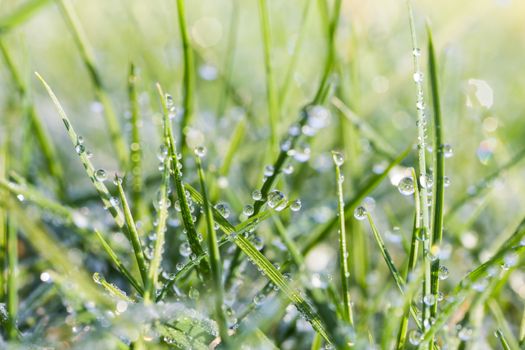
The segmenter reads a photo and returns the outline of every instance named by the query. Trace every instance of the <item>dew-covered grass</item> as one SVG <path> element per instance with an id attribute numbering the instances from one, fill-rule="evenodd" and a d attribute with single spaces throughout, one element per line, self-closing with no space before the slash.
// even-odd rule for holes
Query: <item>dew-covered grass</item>
<path id="1" fill-rule="evenodd" d="M 521 200 L 524 150 L 521 108 L 525 83 L 517 72 L 525 57 L 518 44 L 522 42 L 524 5 L 516 1 L 399 1 L 205 1 L 164 0 L 123 2 L 22 0 L 9 2 L 0 8 L 0 224 L 0 348 L 18 349 L 518 349 L 525 346 L 525 274 L 523 268 L 525 245 L 525 207 Z"/>

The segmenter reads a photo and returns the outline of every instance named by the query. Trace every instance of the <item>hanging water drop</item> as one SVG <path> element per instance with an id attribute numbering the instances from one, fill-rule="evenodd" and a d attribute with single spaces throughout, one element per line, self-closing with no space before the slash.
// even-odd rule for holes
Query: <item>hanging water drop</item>
<path id="1" fill-rule="evenodd" d="M 264 172 L 264 176 L 269 177 L 273 175 L 274 173 L 274 167 L 271 165 L 267 165 L 266 167 L 265 165 Z"/>
<path id="2" fill-rule="evenodd" d="M 103 169 L 99 169 L 95 171 L 94 175 L 96 180 L 100 182 L 102 182 L 106 180 L 107 178 L 107 174 L 105 170 Z"/>
<path id="3" fill-rule="evenodd" d="M 363 206 L 358 206 L 354 211 L 354 217 L 358 220 L 362 221 L 362 220 L 366 219 L 367 215 L 367 211 L 365 207 Z"/>
<path id="4" fill-rule="evenodd" d="M 445 158 L 450 158 L 452 157 L 454 153 L 453 154 L 453 149 L 451 145 L 447 144 L 443 144 L 442 146 L 443 154 Z"/>
<path id="5" fill-rule="evenodd" d="M 273 209 L 277 211 L 281 211 L 282 210 L 286 207 L 287 203 L 286 197 L 282 192 L 277 190 L 272 190 L 268 195 L 268 206 Z"/>
<path id="6" fill-rule="evenodd" d="M 439 267 L 438 276 L 440 280 L 445 280 L 447 279 L 449 275 L 449 271 L 447 267 L 443 265 L 442 265 Z"/>
<path id="7" fill-rule="evenodd" d="M 243 214 L 248 217 L 252 215 L 253 215 L 254 211 L 254 207 L 251 205 L 248 205 L 244 206 L 243 210 Z"/>
<path id="8" fill-rule="evenodd" d="M 342 166 L 344 162 L 344 156 L 341 152 L 337 151 L 332 151 L 332 157 L 334 162 L 337 167 Z"/>
<path id="9" fill-rule="evenodd" d="M 194 152 L 197 157 L 202 158 L 206 156 L 207 150 L 204 146 L 197 146 L 196 148 L 195 146 Z"/>
<path id="10" fill-rule="evenodd" d="M 222 202 L 215 205 L 215 209 L 225 218 L 227 219 L 229 217 L 231 212 L 229 207 L 226 203 L 222 203 Z"/>
<path id="11" fill-rule="evenodd" d="M 294 200 L 290 206 L 290 209 L 295 212 L 297 212 L 301 209 L 302 205 L 301 201 L 300 199 L 296 199 L 295 202 Z"/>
<path id="12" fill-rule="evenodd" d="M 258 190 L 254 190 L 251 195 L 253 200 L 254 200 L 258 201 L 262 199 L 262 193 Z"/>
<path id="13" fill-rule="evenodd" d="M 401 179 L 397 186 L 399 191 L 402 195 L 408 196 L 413 194 L 415 190 L 414 187 L 414 182 L 412 177 L 403 177 L 405 178 Z"/>

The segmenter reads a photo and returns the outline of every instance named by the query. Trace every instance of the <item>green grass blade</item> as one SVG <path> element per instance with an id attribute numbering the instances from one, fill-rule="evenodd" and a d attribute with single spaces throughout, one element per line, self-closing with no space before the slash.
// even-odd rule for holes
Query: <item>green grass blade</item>
<path id="1" fill-rule="evenodd" d="M 397 165 L 408 155 L 412 148 L 410 145 L 395 159 L 390 163 L 382 173 L 370 177 L 351 199 L 345 203 L 345 216 L 353 215 L 354 209 L 385 179 L 392 168 Z M 321 241 L 329 235 L 336 226 L 338 222 L 338 218 L 336 217 L 323 225 L 319 226 L 316 230 L 309 234 L 301 250 L 302 254 L 305 255 Z"/>
<path id="2" fill-rule="evenodd" d="M 147 304 L 151 299 L 155 300 L 156 296 L 155 292 L 157 288 L 158 281 L 158 277 L 160 270 L 165 241 L 165 233 L 167 229 L 168 207 L 169 207 L 168 190 L 170 175 L 170 165 L 171 159 L 168 156 L 164 161 L 163 177 L 160 189 L 160 198 L 158 202 L 157 223 L 155 237 L 155 244 L 152 258 L 149 267 L 148 275 L 146 281 L 144 299 Z"/>
<path id="3" fill-rule="evenodd" d="M 109 243 L 104 239 L 101 233 L 97 230 L 94 231 L 96 235 L 103 248 L 115 266 L 128 281 L 137 291 L 141 295 L 143 295 L 144 291 L 143 289 L 118 257 L 111 247 Z"/>
<path id="4" fill-rule="evenodd" d="M 7 282 L 6 286 L 7 294 L 7 310 L 8 314 L 7 329 L 7 337 L 12 340 L 16 339 L 18 335 L 17 325 L 18 303 L 18 283 L 17 279 L 18 271 L 18 246 L 17 227 L 14 220 L 8 218 L 7 223 L 7 234 L 5 255 L 7 258 Z"/>
<path id="5" fill-rule="evenodd" d="M 96 95 L 102 105 L 111 140 L 121 167 L 125 170 L 128 159 L 128 154 L 126 145 L 120 125 L 109 96 L 106 89 L 103 84 L 101 76 L 96 66 L 92 49 L 89 43 L 78 18 L 69 0 L 56 0 L 65 21 L 73 37 L 87 71 L 94 87 Z"/>
<path id="6" fill-rule="evenodd" d="M 222 344 L 227 347 L 229 343 L 228 326 L 223 308 L 224 302 L 224 293 L 222 279 L 222 265 L 219 248 L 217 240 L 217 235 L 214 227 L 215 225 L 211 208 L 208 198 L 207 187 L 205 181 L 204 171 L 202 167 L 201 158 L 197 156 L 196 161 L 201 189 L 204 203 L 203 207 L 206 220 L 207 234 L 208 250 L 210 258 L 210 263 L 212 274 L 212 282 L 214 290 L 215 302 L 215 312 Z"/>
<path id="7" fill-rule="evenodd" d="M 79 153 L 79 157 L 83 165 L 88 176 L 92 182 L 100 197 L 104 205 L 113 217 L 118 227 L 124 227 L 124 217 L 120 208 L 112 203 L 110 194 L 103 181 L 98 181 L 95 175 L 95 169 L 89 158 L 84 150 Z M 78 136 L 71 124 L 63 108 L 51 88 L 39 74 L 35 73 L 38 78 L 46 89 L 56 108 L 60 117 L 65 125 L 69 138 L 74 146 L 78 146 Z"/>
<path id="8" fill-rule="evenodd" d="M 516 350 L 519 348 L 511 348 L 505 336 L 501 330 L 502 329 L 497 329 L 495 333 L 495 335 L 498 339 L 499 340 L 501 345 L 504 350 Z"/>
<path id="9" fill-rule="evenodd" d="M 487 301 L 487 303 L 499 327 L 498 331 L 501 333 L 501 336 L 498 336 L 501 342 L 502 338 L 508 345 L 512 349 L 516 349 L 516 350 L 520 348 L 518 341 L 513 334 L 510 326 L 506 319 L 501 307 L 495 299 L 493 297 Z"/>
<path id="10" fill-rule="evenodd" d="M 18 7 L 11 13 L 7 15 L 0 18 L 0 35 L 4 35 L 11 30 L 22 24 L 28 20 L 46 5 L 52 1 L 50 0 L 28 0 Z"/>
<path id="11" fill-rule="evenodd" d="M 115 175 L 115 182 L 117 186 L 118 195 L 123 209 L 124 217 L 127 229 L 126 233 L 130 242 L 132 246 L 136 261 L 139 269 L 143 284 L 145 286 L 148 279 L 147 268 L 146 264 L 143 250 L 139 235 L 137 230 L 136 225 L 129 206 L 124 190 L 122 186 L 122 179 L 117 175 Z"/>
<path id="12" fill-rule="evenodd" d="M 442 129 L 443 129 L 437 72 L 437 66 L 434 47 L 431 30 L 427 26 L 428 41 L 429 71 L 433 110 L 434 149 L 436 150 L 434 153 L 434 187 L 432 212 L 432 249 L 440 246 L 442 240 L 444 216 L 444 185 L 445 169 Z M 440 260 L 439 258 L 432 262 L 431 281 L 431 293 L 437 301 L 439 289 L 439 274 Z M 435 317 L 438 310 L 436 301 L 431 309 L 431 317 Z"/>
<path id="13" fill-rule="evenodd" d="M 258 0 L 263 47 L 266 83 L 267 105 L 267 112 L 269 116 L 270 136 L 270 151 L 274 153 L 277 148 L 278 136 L 279 107 L 278 103 L 276 86 L 271 57 L 271 32 L 270 34 L 271 26 L 268 11 L 268 5 L 266 0 Z"/>
<path id="14" fill-rule="evenodd" d="M 132 204 L 132 212 L 133 216 L 136 220 L 140 220 L 145 217 L 146 208 L 143 199 L 143 185 L 142 162 L 142 153 L 140 135 L 140 130 L 142 122 L 137 90 L 137 82 L 138 78 L 135 70 L 135 66 L 131 63 L 128 78 L 128 97 L 130 106 L 131 118 L 131 132 L 130 155 L 130 165 L 129 167 L 131 175 Z"/>
<path id="15" fill-rule="evenodd" d="M 111 283 L 108 282 L 100 273 L 96 272 L 93 275 L 93 279 L 95 283 L 100 285 L 107 291 L 109 295 L 130 303 L 131 303 L 135 302 L 130 298 L 121 290 L 115 285 Z"/>
<path id="16" fill-rule="evenodd" d="M 349 287 L 349 279 L 350 275 L 348 259 L 348 248 L 346 240 L 346 236 L 345 221 L 346 221 L 343 194 L 343 179 L 340 167 L 344 161 L 342 153 L 332 151 L 332 155 L 335 167 L 337 190 L 338 216 L 339 225 L 338 229 L 339 239 L 340 278 L 342 287 L 343 301 L 343 320 L 352 325 L 354 324 Z"/>
<path id="17" fill-rule="evenodd" d="M 184 154 L 187 146 L 186 141 L 185 129 L 190 123 L 193 117 L 194 111 L 195 77 L 195 71 L 194 54 L 189 35 L 184 4 L 184 0 L 177 0 L 178 19 L 183 51 L 184 64 L 183 87 L 183 115 L 180 127 L 180 145 L 181 153 Z"/>
<path id="18" fill-rule="evenodd" d="M 189 198 L 187 197 L 183 182 L 181 169 L 183 167 L 179 161 L 175 142 L 173 136 L 172 130 L 168 115 L 169 113 L 166 99 L 167 95 L 165 95 L 160 85 L 157 85 L 158 92 L 160 96 L 162 110 L 164 117 L 164 141 L 168 149 L 168 156 L 170 159 L 169 165 L 173 176 L 177 198 L 180 204 L 182 220 L 187 236 L 189 245 L 190 245 L 193 256 L 198 256 L 203 255 L 204 251 L 200 243 L 196 229 L 193 221 L 188 202 Z M 199 267 L 199 271 L 203 277 L 207 277 L 211 271 L 209 265 L 205 260 L 201 260 Z"/>
<path id="19" fill-rule="evenodd" d="M 299 248 L 293 240 L 291 239 L 286 231 L 286 227 L 278 216 L 274 216 L 273 219 L 277 233 L 279 237 L 288 250 L 292 260 L 298 269 L 303 269 L 304 258 L 301 253 Z"/>

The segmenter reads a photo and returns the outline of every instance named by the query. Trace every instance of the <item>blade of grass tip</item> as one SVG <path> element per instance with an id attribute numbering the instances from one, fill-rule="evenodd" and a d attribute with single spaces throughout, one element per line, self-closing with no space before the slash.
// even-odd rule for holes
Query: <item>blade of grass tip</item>
<path id="1" fill-rule="evenodd" d="M 425 274 L 423 286 L 423 295 L 426 296 L 431 293 L 431 264 L 427 253 L 430 251 L 430 216 L 428 204 L 428 195 L 426 185 L 427 174 L 426 155 L 426 147 L 425 143 L 426 135 L 425 127 L 426 123 L 426 118 L 424 110 L 423 75 L 420 62 L 420 50 L 417 43 L 416 31 L 411 1 L 407 0 L 407 4 L 412 42 L 413 58 L 414 72 L 413 77 L 416 87 L 416 99 L 418 138 L 418 162 L 419 178 L 421 183 L 420 190 L 422 218 L 423 250 L 423 257 L 425 268 Z M 427 304 L 423 303 L 423 318 L 428 324 L 430 316 L 430 308 Z"/>
<path id="2" fill-rule="evenodd" d="M 339 228 L 338 232 L 339 236 L 339 247 L 340 269 L 340 275 L 343 298 L 343 320 L 352 326 L 353 326 L 353 317 L 349 287 L 349 280 L 350 274 L 348 260 L 348 248 L 346 240 L 346 236 L 345 223 L 346 219 L 344 210 L 343 187 L 342 188 L 343 180 L 340 167 L 344 162 L 344 156 L 339 152 L 332 151 L 332 157 L 335 165 L 335 169 L 337 188 L 337 200 L 338 206 Z"/>
<path id="3" fill-rule="evenodd" d="M 122 205 L 124 216 L 125 221 L 127 229 L 126 231 L 129 240 L 132 246 L 135 257 L 137 263 L 144 287 L 147 283 L 148 279 L 147 268 L 141 241 L 137 230 L 136 225 L 129 206 L 124 190 L 122 186 L 122 179 L 115 173 L 115 179 L 114 183 L 116 184 L 119 198 Z"/>
<path id="4" fill-rule="evenodd" d="M 186 195 L 182 177 L 182 164 L 179 162 L 178 155 L 169 118 L 169 109 L 173 104 L 172 96 L 164 93 L 161 86 L 157 83 L 157 88 L 161 104 L 164 117 L 164 141 L 167 146 L 168 152 L 167 156 L 172 160 L 168 163 L 171 168 L 174 180 L 177 199 L 180 205 L 183 224 L 192 253 L 196 257 L 202 255 L 204 251 L 200 243 L 190 210 L 188 201 L 190 197 Z M 210 267 L 206 260 L 201 260 L 198 270 L 202 277 L 207 277 L 210 272 Z"/>
<path id="5" fill-rule="evenodd" d="M 5 255 L 8 261 L 7 268 L 7 310 L 8 314 L 7 331 L 7 335 L 8 339 L 13 340 L 17 338 L 18 334 L 17 325 L 18 303 L 18 283 L 17 279 L 18 261 L 18 245 L 17 228 L 14 219 L 8 218 L 7 225 L 7 231 L 6 250 Z"/>
<path id="6" fill-rule="evenodd" d="M 66 192 L 63 170 L 55 148 L 41 120 L 37 114 L 32 101 L 25 82 L 21 77 L 6 47 L 0 37 L 0 50 L 13 81 L 22 99 L 26 105 L 27 111 L 35 137 L 40 147 L 40 149 L 45 159 L 45 163 L 50 173 L 58 184 L 60 191 L 59 196 L 63 198 Z"/>
<path id="7" fill-rule="evenodd" d="M 299 57 L 306 33 L 306 30 L 312 1 L 306 1 L 302 11 L 301 22 L 299 26 L 299 32 L 297 38 L 294 43 L 293 51 L 289 62 L 287 68 L 285 76 L 281 87 L 279 91 L 279 99 L 278 104 L 281 108 L 285 105 L 290 89 L 290 84 L 292 80 L 293 75 L 296 69 L 297 63 Z"/>
<path id="8" fill-rule="evenodd" d="M 0 18 L 0 36 L 7 34 L 11 30 L 22 24 L 28 20 L 39 11 L 46 5 L 52 1 L 50 0 L 28 0 L 18 7 L 11 13 Z"/>
<path id="9" fill-rule="evenodd" d="M 71 124 L 64 110 L 53 91 L 44 79 L 39 74 L 35 72 L 35 74 L 42 83 L 54 104 L 56 109 L 66 128 L 69 137 L 74 146 L 77 153 L 83 165 L 88 176 L 92 182 L 104 205 L 108 210 L 114 219 L 118 227 L 124 227 L 124 217 L 120 208 L 111 201 L 111 196 L 107 188 L 104 183 L 104 177 L 96 176 L 94 167 L 86 153 L 81 141 L 79 142 L 78 136 Z M 105 175 L 105 171 L 98 169 L 97 173 Z"/>
<path id="10" fill-rule="evenodd" d="M 184 154 L 187 146 L 186 143 L 186 139 L 185 130 L 192 120 L 194 112 L 195 77 L 195 68 L 193 48 L 190 41 L 186 19 L 184 4 L 184 0 L 177 0 L 177 8 L 179 27 L 183 49 L 183 61 L 184 65 L 183 80 L 183 114 L 180 129 L 180 136 L 179 134 L 181 154 Z"/>
<path id="11" fill-rule="evenodd" d="M 157 223 L 155 237 L 155 243 L 152 258 L 149 267 L 148 275 L 146 281 L 144 297 L 145 302 L 148 303 L 153 299 L 154 301 L 156 296 L 155 292 L 157 287 L 160 268 L 165 241 L 165 233 L 167 229 L 168 208 L 169 208 L 168 190 L 170 175 L 170 165 L 171 159 L 167 156 L 163 162 L 163 177 L 160 189 L 160 198 L 158 202 Z"/>
<path id="12" fill-rule="evenodd" d="M 412 149 L 412 146 L 409 146 L 395 159 L 389 163 L 389 164 L 382 173 L 374 175 L 368 179 L 362 187 L 356 191 L 356 194 L 349 200 L 345 202 L 345 216 L 351 215 L 355 209 L 363 200 L 371 192 L 387 177 L 390 170 L 400 163 L 408 155 Z M 336 226 L 339 218 L 335 217 L 325 224 L 318 227 L 313 232 L 309 234 L 301 250 L 301 252 L 304 256 L 321 241 L 329 235 Z"/>
<path id="13" fill-rule="evenodd" d="M 96 272 L 93 275 L 93 279 L 95 283 L 101 285 L 109 294 L 110 295 L 130 303 L 133 303 L 134 301 L 115 285 L 108 282 L 100 273 Z"/>
<path id="14" fill-rule="evenodd" d="M 509 344 L 505 336 L 501 330 L 502 329 L 497 329 L 495 333 L 495 335 L 498 339 L 501 345 L 504 350 L 509 350 L 513 349 Z M 517 349 L 519 348 L 514 348 Z"/>
<path id="15" fill-rule="evenodd" d="M 144 291 L 143 289 L 118 257 L 109 244 L 103 237 L 99 231 L 95 229 L 95 233 L 97 237 L 103 248 L 115 266 L 128 281 L 137 291 L 141 295 L 143 295 Z"/>
<path id="16" fill-rule="evenodd" d="M 498 303 L 494 298 L 490 298 L 487 303 L 493 315 L 496 320 L 499 327 L 498 331 L 500 331 L 503 338 L 510 347 L 512 349 L 519 349 L 520 347 L 518 341 L 513 334 L 510 326 L 505 317 L 500 305 Z M 500 340 L 502 339 L 500 336 Z"/>
<path id="17" fill-rule="evenodd" d="M 301 292 L 293 288 L 279 270 L 258 250 L 257 250 L 249 240 L 241 234 L 237 233 L 235 228 L 225 219 L 222 216 L 215 208 L 211 208 L 214 217 L 218 225 L 231 240 L 239 247 L 241 251 L 247 255 L 251 262 L 259 268 L 262 273 L 290 299 L 295 305 L 299 311 L 318 333 L 327 341 L 332 345 L 332 337 L 327 333 L 327 329 L 318 314 L 303 296 Z M 202 197 L 195 189 L 189 191 L 196 204 L 203 205 L 204 201 Z M 188 184 L 187 189 L 192 189 Z"/>
<path id="18" fill-rule="evenodd" d="M 409 255 L 405 275 L 405 283 L 407 284 L 410 282 L 411 274 L 413 274 L 417 265 L 417 261 L 419 244 L 418 235 L 419 237 L 421 226 L 421 206 L 418 186 L 414 185 L 414 194 L 415 210 Z M 406 308 L 405 308 L 402 319 L 400 324 L 397 338 L 396 349 L 400 350 L 405 348 L 407 332 L 408 331 L 409 313 L 408 303 Z M 412 184 L 417 184 L 417 176 L 414 168 L 410 168 L 413 182 Z"/>
<path id="19" fill-rule="evenodd" d="M 208 250 L 210 258 L 210 263 L 212 274 L 212 283 L 214 288 L 215 304 L 215 312 L 219 328 L 219 332 L 221 340 L 221 344 L 227 347 L 229 343 L 228 326 L 223 307 L 224 303 L 224 294 L 222 280 L 222 264 L 217 239 L 217 235 L 214 227 L 215 225 L 211 208 L 208 200 L 208 196 L 204 173 L 202 165 L 201 157 L 204 157 L 204 150 L 195 152 L 197 153 L 196 161 L 201 189 L 204 203 L 204 212 L 206 220 Z"/>
<path id="20" fill-rule="evenodd" d="M 103 112 L 108 128 L 111 140 L 121 167 L 125 170 L 128 160 L 128 154 L 126 144 L 123 137 L 123 133 L 116 115 L 108 93 L 101 79 L 101 75 L 96 66 L 93 51 L 77 16 L 69 0 L 56 0 L 64 19 L 73 37 L 80 54 L 83 62 L 88 72 L 95 89 L 95 93 L 103 107 Z"/>
<path id="21" fill-rule="evenodd" d="M 231 83 L 231 79 L 235 54 L 237 39 L 239 16 L 239 0 L 235 0 L 231 2 L 230 24 L 228 36 L 227 47 L 224 64 L 222 84 L 222 87 L 220 91 L 220 96 L 218 101 L 217 114 L 217 118 L 222 118 L 224 115 L 230 94 L 230 89 L 228 88 Z"/>
<path id="22" fill-rule="evenodd" d="M 317 333 L 315 333 L 314 336 L 310 350 L 320 350 L 322 345 L 322 337 Z"/>
<path id="23" fill-rule="evenodd" d="M 137 82 L 138 78 L 136 74 L 136 70 L 134 65 L 130 63 L 130 68 L 128 78 L 128 97 L 130 105 L 131 119 L 131 133 L 130 154 L 130 167 L 132 196 L 131 196 L 133 205 L 132 210 L 133 217 L 139 220 L 144 219 L 146 208 L 143 200 L 142 153 L 140 135 L 140 128 L 142 123 L 139 102 L 138 103 Z"/>
<path id="24" fill-rule="evenodd" d="M 443 230 L 444 202 L 444 154 L 442 130 L 442 120 L 437 71 L 437 66 L 431 29 L 427 25 L 428 45 L 428 56 L 429 71 L 434 119 L 433 127 L 434 133 L 434 166 L 434 187 L 432 212 L 432 241 L 431 252 L 433 255 L 435 249 L 439 249 L 442 239 Z M 439 287 L 439 279 L 440 259 L 438 258 L 432 262 L 431 281 L 431 292 L 436 301 L 438 297 Z M 432 305 L 431 312 L 431 317 L 435 317 L 438 311 L 437 302 Z"/>
<path id="25" fill-rule="evenodd" d="M 262 36 L 266 82 L 267 112 L 269 117 L 270 135 L 270 157 L 277 148 L 277 135 L 278 131 L 279 109 L 276 86 L 271 57 L 271 28 L 268 10 L 268 5 L 266 0 L 258 0 L 260 21 Z"/>

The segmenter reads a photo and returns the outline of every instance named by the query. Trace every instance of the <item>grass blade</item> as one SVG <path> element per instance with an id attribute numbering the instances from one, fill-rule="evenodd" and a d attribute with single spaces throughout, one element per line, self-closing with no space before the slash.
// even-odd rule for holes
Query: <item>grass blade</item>
<path id="1" fill-rule="evenodd" d="M 109 243 L 104 239 L 101 233 L 97 230 L 94 231 L 96 235 L 103 248 L 115 266 L 137 291 L 141 295 L 143 295 L 144 291 L 143 289 L 129 271 L 118 257 L 111 247 Z"/>
<path id="2" fill-rule="evenodd" d="M 510 350 L 512 349 L 507 340 L 501 329 L 497 329 L 495 333 L 495 335 L 499 340 L 501 345 L 504 350 Z M 517 349 L 516 347 L 515 349 Z"/>
<path id="3" fill-rule="evenodd" d="M 110 199 L 111 196 L 103 181 L 98 181 L 95 175 L 95 169 L 89 158 L 83 148 L 78 148 L 79 152 L 77 152 L 88 176 L 92 182 L 100 197 L 104 205 L 113 217 L 118 227 L 122 228 L 124 225 L 124 217 L 122 212 L 118 206 L 114 205 Z M 41 82 L 45 88 L 53 102 L 66 128 L 69 137 L 73 145 L 75 146 L 79 145 L 78 136 L 71 124 L 65 112 L 53 91 L 41 76 L 37 73 L 35 73 L 37 77 Z"/>
<path id="4" fill-rule="evenodd" d="M 16 9 L 10 14 L 0 18 L 0 35 L 4 35 L 13 29 L 22 24 L 28 20 L 42 8 L 46 5 L 52 1 L 50 0 L 28 0 Z"/>
<path id="5" fill-rule="evenodd" d="M 167 228 L 166 223 L 168 215 L 169 200 L 168 197 L 168 188 L 170 176 L 170 165 L 171 159 L 167 156 L 163 163 L 163 176 L 161 186 L 159 190 L 160 192 L 160 198 L 158 202 L 157 223 L 155 237 L 155 244 L 152 258 L 150 263 L 145 290 L 144 299 L 146 303 L 150 302 L 152 297 L 155 301 L 156 294 L 155 292 L 157 287 L 160 268 L 165 241 L 165 233 Z M 169 140 L 165 139 L 165 143 Z M 164 130 L 167 130 L 166 125 Z"/>
<path id="6" fill-rule="evenodd" d="M 102 105 L 111 140 L 121 167 L 125 170 L 128 160 L 128 154 L 126 144 L 124 140 L 122 131 L 109 96 L 103 84 L 101 76 L 96 66 L 92 49 L 82 28 L 79 20 L 69 0 L 58 0 L 57 3 L 63 15 L 65 21 L 73 37 L 87 71 L 94 87 L 96 95 Z"/>
<path id="7" fill-rule="evenodd" d="M 122 179 L 117 175 L 115 175 L 115 182 L 117 186 L 118 195 L 123 209 L 125 222 L 127 228 L 126 232 L 128 235 L 128 239 L 132 246 L 137 264 L 142 280 L 144 287 L 148 280 L 147 269 L 143 250 L 139 235 L 125 194 L 122 185 Z"/>
<path id="8" fill-rule="evenodd" d="M 332 151 L 332 155 L 335 166 L 337 189 L 337 195 L 339 226 L 339 247 L 340 269 L 340 277 L 342 286 L 343 302 L 343 320 L 352 325 L 354 324 L 351 303 L 351 298 L 349 288 L 349 277 L 350 275 L 348 261 L 348 249 L 346 239 L 346 234 L 345 223 L 346 219 L 345 214 L 343 194 L 343 179 L 340 167 L 344 161 L 344 155 L 338 152 Z"/>
<path id="9" fill-rule="evenodd" d="M 267 106 L 269 118 L 270 134 L 270 145 L 271 155 L 277 148 L 278 139 L 277 138 L 279 114 L 279 109 L 276 86 L 273 71 L 273 67 L 271 59 L 271 35 L 270 30 L 271 26 L 268 11 L 267 0 L 258 0 L 263 45 L 266 82 Z"/>
<path id="10" fill-rule="evenodd" d="M 192 253 L 196 257 L 202 255 L 204 251 L 200 243 L 196 229 L 193 221 L 188 202 L 189 198 L 187 197 L 182 178 L 181 164 L 179 160 L 170 122 L 168 117 L 169 111 L 167 103 L 169 99 L 172 103 L 172 99 L 170 95 L 165 95 L 160 85 L 157 85 L 158 92 L 160 96 L 161 105 L 164 118 L 164 141 L 167 146 L 168 152 L 168 156 L 170 159 L 169 165 L 173 174 L 177 198 L 180 204 L 182 219 Z M 209 265 L 205 260 L 201 260 L 198 269 L 202 276 L 203 277 L 207 277 L 211 271 Z"/>
<path id="11" fill-rule="evenodd" d="M 12 340 L 16 339 L 18 335 L 17 326 L 18 302 L 18 284 L 17 280 L 18 268 L 18 246 L 17 227 L 14 220 L 8 218 L 7 223 L 7 234 L 5 255 L 7 258 L 7 281 L 6 285 L 7 295 L 7 310 L 8 314 L 7 327 L 7 337 Z"/>
<path id="12" fill-rule="evenodd" d="M 184 66 L 183 85 L 183 107 L 184 111 L 180 127 L 180 145 L 181 153 L 184 154 L 187 146 L 186 143 L 186 139 L 185 130 L 193 118 L 194 110 L 195 78 L 195 70 L 194 55 L 189 36 L 184 5 L 184 0 L 177 0 L 178 19 L 181 38 L 183 49 Z"/>
<path id="13" fill-rule="evenodd" d="M 208 249 L 212 274 L 212 282 L 214 290 L 215 302 L 215 312 L 217 319 L 222 345 L 228 347 L 229 342 L 228 327 L 223 308 L 224 303 L 223 298 L 224 291 L 222 281 L 222 264 L 218 245 L 216 232 L 214 226 L 215 225 L 211 208 L 208 198 L 207 188 L 205 182 L 204 173 L 200 156 L 197 155 L 196 161 L 201 189 L 204 203 L 203 204 L 206 221 Z"/>
<path id="14" fill-rule="evenodd" d="M 443 231 L 444 205 L 444 148 L 443 144 L 441 106 L 439 95 L 439 90 L 437 72 L 437 66 L 431 30 L 427 26 L 430 81 L 434 119 L 433 127 L 434 131 L 434 148 L 437 152 L 434 152 L 434 187 L 432 212 L 432 249 L 439 247 L 441 243 Z M 438 258 L 432 262 L 431 281 L 431 292 L 436 301 L 438 297 L 439 287 L 439 275 L 440 259 Z M 431 317 L 435 317 L 437 313 L 437 302 L 431 307 Z"/>
<path id="15" fill-rule="evenodd" d="M 130 105 L 131 117 L 131 132 L 130 155 L 130 164 L 131 182 L 133 210 L 132 211 L 133 216 L 136 220 L 140 220 L 145 217 L 145 213 L 146 209 L 143 200 L 142 154 L 140 135 L 140 127 L 142 123 L 139 102 L 138 103 L 137 82 L 138 78 L 136 75 L 135 66 L 131 63 L 128 78 L 128 96 Z"/>

